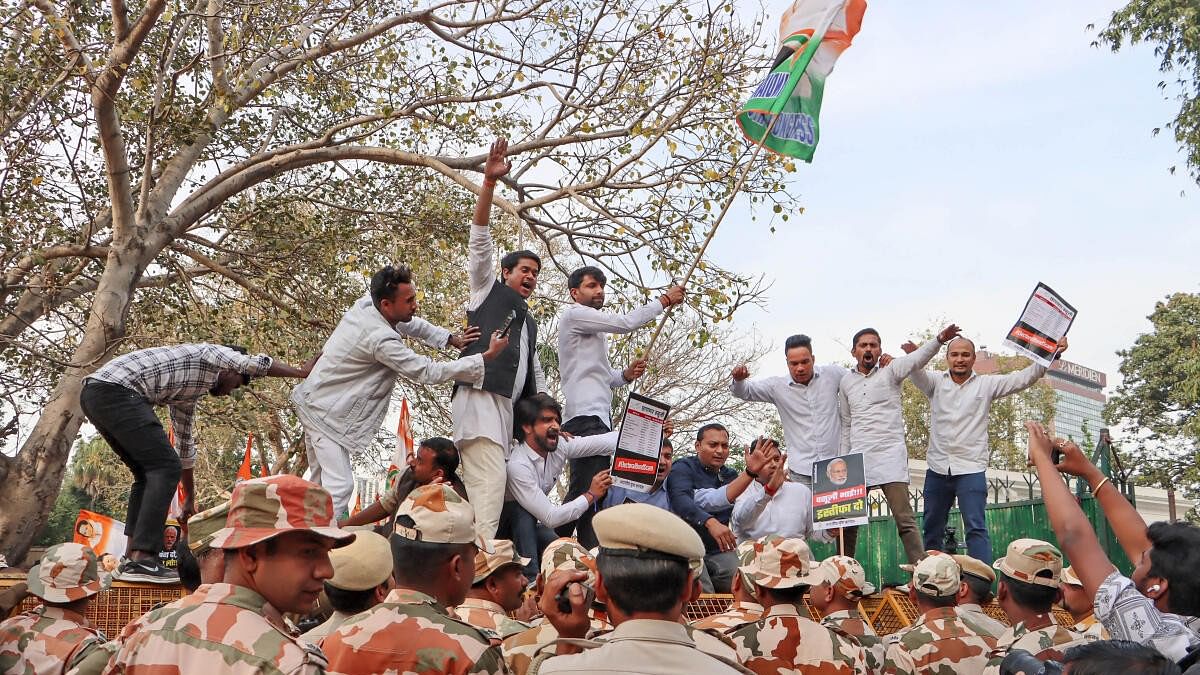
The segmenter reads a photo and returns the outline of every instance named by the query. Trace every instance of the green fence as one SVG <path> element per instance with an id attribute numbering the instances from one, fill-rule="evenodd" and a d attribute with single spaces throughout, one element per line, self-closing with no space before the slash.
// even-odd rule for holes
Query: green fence
<path id="1" fill-rule="evenodd" d="M 868 579 L 878 588 L 888 584 L 903 584 L 909 582 L 909 575 L 898 568 L 907 561 L 891 516 L 875 516 L 858 536 L 855 557 L 863 564 Z M 1009 542 L 1019 538 L 1037 538 L 1057 544 L 1043 502 L 1039 499 L 1026 500 L 989 504 L 986 509 L 986 520 L 991 539 L 993 557 L 1002 557 Z M 1132 566 L 1114 537 L 1094 497 L 1084 496 L 1080 502 L 1084 511 L 1095 527 L 1102 545 L 1108 553 L 1110 559 L 1126 576 L 1132 572 Z M 947 527 L 954 527 L 958 535 L 959 552 L 965 552 L 964 528 L 958 509 L 953 509 L 950 514 Z M 836 553 L 836 544 L 814 544 L 813 549 L 815 558 L 819 560 Z M 921 510 L 917 509 L 918 526 L 924 521 Z"/>

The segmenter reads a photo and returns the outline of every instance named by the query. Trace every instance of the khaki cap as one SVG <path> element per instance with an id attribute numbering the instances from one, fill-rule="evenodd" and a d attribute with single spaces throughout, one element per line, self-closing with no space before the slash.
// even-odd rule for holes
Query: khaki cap
<path id="1" fill-rule="evenodd" d="M 994 562 L 993 567 L 1009 577 L 1018 581 L 1057 588 L 1060 584 L 1060 576 L 1062 569 L 1062 554 L 1056 547 L 1045 541 L 1026 538 L 1011 541 L 1004 557 Z"/>
<path id="2" fill-rule="evenodd" d="M 102 586 L 99 576 L 97 558 L 93 550 L 82 544 L 70 542 L 51 546 L 41 558 L 40 562 L 29 570 L 27 577 L 27 585 L 30 593 L 48 602 L 61 603 L 73 602 L 93 595 L 100 591 Z"/>
<path id="3" fill-rule="evenodd" d="M 473 584 L 477 584 L 483 581 L 494 573 L 508 566 L 524 567 L 530 562 L 529 558 L 519 556 L 512 541 L 508 540 L 489 540 L 490 553 L 482 548 L 476 553 Z"/>
<path id="4" fill-rule="evenodd" d="M 954 557 L 944 552 L 931 550 L 926 550 L 926 557 L 915 564 L 904 564 L 899 567 L 912 573 L 912 587 L 922 594 L 937 597 L 945 597 L 958 594 L 961 583 L 961 567 Z"/>
<path id="5" fill-rule="evenodd" d="M 230 501 L 227 500 L 216 506 L 193 515 L 187 522 L 188 536 L 188 547 L 196 556 L 211 550 L 211 544 L 217 531 L 224 527 L 230 507 Z"/>
<path id="6" fill-rule="evenodd" d="M 866 581 L 865 571 L 859 561 L 849 556 L 836 555 L 828 558 L 820 563 L 819 570 L 825 581 L 831 585 L 839 595 L 851 600 L 856 600 L 875 592 L 875 587 L 870 583 Z"/>
<path id="7" fill-rule="evenodd" d="M 667 510 L 647 504 L 634 503 L 620 505 L 600 511 L 593 519 L 593 527 L 601 548 L 601 554 L 624 554 L 619 552 L 638 551 L 637 557 L 671 557 L 685 560 L 694 570 L 703 560 L 705 551 L 703 543 L 698 534 L 683 520 Z"/>
<path id="8" fill-rule="evenodd" d="M 954 554 L 952 557 L 959 563 L 963 574 L 969 574 L 985 580 L 993 584 L 997 578 L 991 566 L 980 560 L 967 555 L 959 554 Z"/>
<path id="9" fill-rule="evenodd" d="M 1061 574 L 1060 576 L 1061 582 L 1075 586 L 1083 586 L 1083 584 L 1074 571 L 1072 566 L 1067 566 L 1061 570 Z"/>
<path id="10" fill-rule="evenodd" d="M 338 528 L 334 518 L 332 501 L 328 492 L 319 486 L 293 475 L 285 474 L 242 481 L 234 488 L 225 527 L 215 532 L 209 545 L 213 548 L 232 549 L 247 547 L 289 532 L 308 531 L 334 540 L 334 547 L 348 545 L 355 537 L 354 533 Z"/>
<path id="11" fill-rule="evenodd" d="M 331 551 L 329 555 L 334 572 L 334 576 L 326 581 L 330 586 L 349 591 L 362 591 L 374 588 L 386 582 L 393 572 L 393 561 L 391 547 L 387 539 L 371 530 L 355 530 L 356 538 L 351 544 Z"/>
<path id="12" fill-rule="evenodd" d="M 565 537 L 554 540 L 549 544 L 543 552 L 541 557 L 539 573 L 543 580 L 547 580 L 554 571 L 579 572 L 585 572 L 588 576 L 586 583 L 594 587 L 597 580 L 597 571 L 595 557 L 573 538 Z"/>
<path id="13" fill-rule="evenodd" d="M 813 562 L 811 551 L 804 539 L 794 538 L 786 538 L 772 535 L 761 540 L 763 546 L 752 563 L 738 569 L 747 574 L 755 584 L 769 588 L 790 588 L 803 585 L 814 585 L 819 583 L 825 578 L 816 572 L 817 564 Z"/>
<path id="14" fill-rule="evenodd" d="M 394 531 L 395 535 L 406 539 L 441 544 L 462 544 L 475 543 L 480 549 L 487 550 L 488 544 L 476 535 L 474 512 L 471 504 L 457 494 L 449 484 L 433 483 L 415 488 L 399 506 Z M 399 516 L 409 516 L 415 524 L 411 527 L 400 525 Z"/>

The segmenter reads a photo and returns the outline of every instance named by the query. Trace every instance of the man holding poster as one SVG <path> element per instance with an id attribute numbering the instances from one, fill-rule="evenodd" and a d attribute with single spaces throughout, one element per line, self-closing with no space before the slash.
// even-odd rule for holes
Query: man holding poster
<path id="1" fill-rule="evenodd" d="M 1048 369 L 1036 361 L 1020 371 L 1004 374 L 977 375 L 973 369 L 976 358 L 974 342 L 960 335 L 950 341 L 946 349 L 947 371 L 914 370 L 909 378 L 930 402 L 930 425 L 924 493 L 923 543 L 926 550 L 940 550 L 950 509 L 957 500 L 966 531 L 967 550 L 970 556 L 989 564 L 993 559 L 990 539 L 985 520 L 985 509 L 987 494 L 986 471 L 989 459 L 988 426 L 992 401 L 1017 393 L 1035 384 Z M 1067 337 L 1061 335 L 1057 341 L 1058 355 L 1067 348 Z M 910 341 L 901 347 L 907 354 L 915 351 L 918 347 Z"/>

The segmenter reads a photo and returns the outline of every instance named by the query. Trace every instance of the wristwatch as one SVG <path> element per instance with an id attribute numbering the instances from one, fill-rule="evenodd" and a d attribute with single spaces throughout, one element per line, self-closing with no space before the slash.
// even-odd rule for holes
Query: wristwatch
<path id="1" fill-rule="evenodd" d="M 744 468 L 744 472 L 753 479 L 757 479 L 760 475 L 752 471 L 748 468 Z"/>

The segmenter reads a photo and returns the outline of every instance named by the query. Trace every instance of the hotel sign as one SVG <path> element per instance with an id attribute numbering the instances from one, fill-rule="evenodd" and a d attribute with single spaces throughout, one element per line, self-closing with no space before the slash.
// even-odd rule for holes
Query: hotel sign
<path id="1" fill-rule="evenodd" d="M 1086 382 L 1102 388 L 1106 385 L 1106 378 L 1105 374 L 1100 372 L 1066 360 L 1059 359 L 1052 364 L 1051 369 L 1060 373 Z"/>

